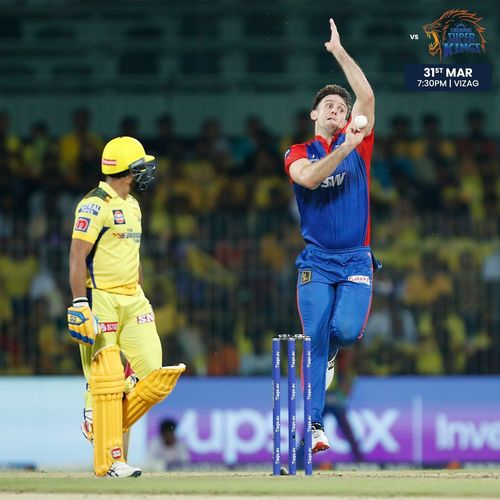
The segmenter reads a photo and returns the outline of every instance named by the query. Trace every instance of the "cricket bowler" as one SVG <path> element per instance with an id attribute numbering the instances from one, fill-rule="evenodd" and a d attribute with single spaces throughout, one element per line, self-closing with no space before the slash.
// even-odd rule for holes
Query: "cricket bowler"
<path id="1" fill-rule="evenodd" d="M 315 129 L 315 137 L 306 143 L 292 145 L 285 155 L 285 170 L 290 179 L 300 215 L 302 235 L 306 245 L 296 261 L 298 271 L 297 301 L 304 334 L 312 338 L 312 453 L 327 450 L 330 445 L 323 426 L 323 416 L 325 404 L 325 391 L 333 380 L 334 360 L 338 350 L 352 345 L 362 337 L 370 309 L 375 261 L 370 246 L 370 212 L 369 189 L 370 165 L 374 141 L 375 99 L 371 86 L 360 68 L 343 47 L 334 20 L 330 19 L 330 39 L 324 47 L 337 61 L 356 97 L 353 105 L 349 91 L 337 84 L 324 86 L 314 97 L 310 113 Z"/>

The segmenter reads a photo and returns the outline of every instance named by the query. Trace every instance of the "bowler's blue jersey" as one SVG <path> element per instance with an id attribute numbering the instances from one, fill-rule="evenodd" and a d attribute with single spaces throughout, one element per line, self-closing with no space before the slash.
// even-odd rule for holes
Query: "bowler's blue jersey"
<path id="1" fill-rule="evenodd" d="M 316 189 L 311 190 L 292 182 L 293 187 L 301 220 L 301 231 L 305 242 L 330 250 L 353 248 L 370 245 L 370 207 L 369 192 L 370 162 L 373 149 L 374 135 L 373 130 L 337 167 L 331 176 L 327 177 Z M 345 128 L 334 136 L 330 146 L 323 137 L 318 136 L 304 144 L 293 145 L 285 154 L 285 169 L 288 175 L 291 164 L 301 158 L 305 158 L 312 162 L 320 160 L 345 141 Z"/>

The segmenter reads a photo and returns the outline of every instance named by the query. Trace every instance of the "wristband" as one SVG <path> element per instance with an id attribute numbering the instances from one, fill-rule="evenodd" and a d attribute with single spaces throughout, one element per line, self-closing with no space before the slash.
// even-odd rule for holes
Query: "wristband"
<path id="1" fill-rule="evenodd" d="M 89 302 L 88 301 L 87 297 L 78 297 L 73 299 L 73 306 L 76 307 L 80 306 L 81 305 L 88 305 Z"/>

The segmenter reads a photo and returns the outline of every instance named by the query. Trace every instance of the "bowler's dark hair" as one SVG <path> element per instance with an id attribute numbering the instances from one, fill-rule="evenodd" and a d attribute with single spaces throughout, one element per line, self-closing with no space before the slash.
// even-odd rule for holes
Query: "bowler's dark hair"
<path id="1" fill-rule="evenodd" d="M 329 84 L 324 87 L 318 91 L 313 100 L 312 105 L 312 110 L 315 110 L 319 104 L 326 96 L 331 95 L 338 95 L 344 100 L 347 107 L 347 118 L 350 114 L 352 109 L 352 99 L 350 93 L 346 89 L 341 86 L 337 84 Z"/>

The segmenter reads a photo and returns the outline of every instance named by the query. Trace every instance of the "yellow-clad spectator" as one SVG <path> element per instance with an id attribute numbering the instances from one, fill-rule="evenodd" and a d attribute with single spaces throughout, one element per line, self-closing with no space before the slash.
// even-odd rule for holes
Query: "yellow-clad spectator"
<path id="1" fill-rule="evenodd" d="M 434 334 L 431 315 L 429 312 L 425 312 L 421 317 L 418 323 L 419 336 L 419 340 L 415 355 L 415 365 L 417 374 L 424 375 L 438 375 L 444 373 L 444 362 L 443 357 L 440 351 L 438 343 Z"/>
<path id="2" fill-rule="evenodd" d="M 0 111 L 0 168 L 20 176 L 22 173 L 22 158 L 21 160 L 22 145 L 20 140 L 16 135 L 9 131 L 10 121 L 10 115 L 5 111 Z"/>
<path id="3" fill-rule="evenodd" d="M 456 152 L 454 143 L 450 140 L 443 137 L 440 130 L 440 120 L 438 116 L 429 112 L 422 117 L 422 134 L 416 139 L 412 143 L 409 150 L 410 158 L 415 162 L 417 175 L 425 183 L 432 183 L 436 181 L 436 177 L 435 172 L 437 163 L 446 160 L 454 160 Z"/>
<path id="4" fill-rule="evenodd" d="M 22 175 L 29 179 L 36 180 L 41 178 L 44 168 L 44 161 L 49 150 L 54 147 L 53 142 L 50 138 L 47 125 L 45 122 L 40 121 L 32 124 L 30 136 L 24 145 L 22 153 L 23 163 L 23 170 Z"/>
<path id="5" fill-rule="evenodd" d="M 11 321 L 13 317 L 13 311 L 11 303 L 5 289 L 3 278 L 0 278 L 0 325 L 4 325 Z"/>
<path id="6" fill-rule="evenodd" d="M 74 130 L 66 134 L 61 138 L 59 144 L 60 164 L 61 172 L 69 184 L 82 190 L 82 181 L 88 182 L 92 186 L 97 179 L 93 174 L 96 172 L 95 165 L 100 163 L 101 154 L 104 144 L 101 138 L 90 130 L 91 115 L 89 109 L 82 107 L 75 109 L 72 116 Z"/>
<path id="7" fill-rule="evenodd" d="M 418 307 L 430 305 L 442 297 L 451 295 L 453 288 L 452 282 L 448 274 L 440 270 L 440 266 L 433 252 L 427 252 L 422 259 L 422 264 L 407 277 L 405 286 L 404 299 L 406 304 Z"/>
<path id="8" fill-rule="evenodd" d="M 31 283 L 38 269 L 38 264 L 36 258 L 31 254 L 27 252 L 25 245 L 18 241 L 13 241 L 8 248 L 8 252 L 0 256 L 0 279 L 3 283 L 6 296 L 10 299 L 14 309 L 21 308 L 18 312 L 24 312 L 24 302 L 28 297 Z"/>

